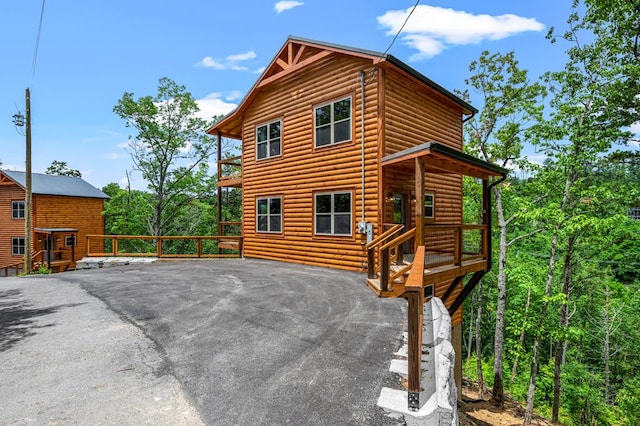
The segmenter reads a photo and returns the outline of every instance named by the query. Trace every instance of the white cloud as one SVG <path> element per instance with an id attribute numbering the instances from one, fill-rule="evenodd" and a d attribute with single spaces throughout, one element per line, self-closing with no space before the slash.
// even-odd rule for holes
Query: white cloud
<path id="1" fill-rule="evenodd" d="M 225 65 L 219 63 L 215 61 L 212 57 L 208 56 L 204 57 L 198 64 L 195 65 L 207 68 L 213 68 L 218 70 L 222 70 L 226 68 Z"/>
<path id="2" fill-rule="evenodd" d="M 279 1 L 274 5 L 274 9 L 277 13 L 278 14 L 282 13 L 284 11 L 292 9 L 299 6 L 301 6 L 305 3 L 299 1 L 289 0 L 282 0 L 284 1 Z"/>
<path id="3" fill-rule="evenodd" d="M 237 107 L 237 104 L 230 102 L 225 102 L 221 97 L 220 93 L 212 93 L 202 98 L 195 101 L 200 109 L 200 110 L 197 116 L 205 120 L 210 121 L 214 116 L 227 114 Z"/>
<path id="4" fill-rule="evenodd" d="M 255 52 L 253 51 L 249 51 L 249 52 L 232 55 L 227 56 L 227 61 L 231 62 L 235 62 L 244 61 L 256 58 L 257 56 Z"/>
<path id="5" fill-rule="evenodd" d="M 205 57 L 195 65 L 199 67 L 212 68 L 218 70 L 223 70 L 230 69 L 236 71 L 248 71 L 248 68 L 237 64 L 238 62 L 245 61 L 253 59 L 257 57 L 256 53 L 253 51 L 237 54 L 227 56 L 225 62 L 219 62 L 214 59 L 210 56 Z"/>
<path id="6" fill-rule="evenodd" d="M 263 66 L 254 71 L 255 74 L 261 74 L 266 70 L 266 66 Z"/>
<path id="7" fill-rule="evenodd" d="M 239 90 L 235 90 L 230 92 L 229 92 L 225 98 L 225 100 L 230 101 L 238 100 L 239 99 L 243 97 L 242 92 L 238 91 Z"/>
<path id="8" fill-rule="evenodd" d="M 479 43 L 485 40 L 500 40 L 527 31 L 541 31 L 545 28 L 543 24 L 532 18 L 526 18 L 511 14 L 495 16 L 484 14 L 475 15 L 467 12 L 457 10 L 426 5 L 418 5 L 403 29 L 402 40 L 410 46 L 418 50 L 418 54 L 412 56 L 412 60 L 428 58 L 435 56 L 450 45 L 457 45 Z M 387 35 L 395 35 L 401 28 L 412 9 L 389 11 L 377 18 L 378 22 L 384 27 L 388 28 Z"/>

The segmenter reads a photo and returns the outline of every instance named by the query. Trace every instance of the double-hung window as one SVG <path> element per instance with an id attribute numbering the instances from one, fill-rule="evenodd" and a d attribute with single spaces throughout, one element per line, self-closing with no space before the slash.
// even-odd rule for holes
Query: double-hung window
<path id="1" fill-rule="evenodd" d="M 332 193 L 321 193 L 315 194 L 315 233 L 319 235 L 352 235 L 352 192 L 334 192 Z"/>
<path id="2" fill-rule="evenodd" d="M 434 203 L 434 194 L 430 194 L 428 193 L 424 195 L 424 217 L 428 219 L 433 219 L 434 217 L 434 212 L 435 208 Z"/>
<path id="3" fill-rule="evenodd" d="M 281 121 L 278 120 L 273 122 L 258 126 L 256 129 L 257 157 L 258 160 L 281 156 Z"/>
<path id="4" fill-rule="evenodd" d="M 314 108 L 315 147 L 322 147 L 349 141 L 351 140 L 352 126 L 351 114 L 352 114 L 351 104 L 352 98 L 349 97 L 318 106 Z"/>
<path id="5" fill-rule="evenodd" d="M 75 236 L 71 235 L 72 236 L 65 236 L 65 247 L 68 247 L 77 246 L 77 240 Z"/>
<path id="6" fill-rule="evenodd" d="M 23 237 L 12 237 L 12 255 L 15 256 L 21 256 L 25 254 L 25 238 Z"/>
<path id="7" fill-rule="evenodd" d="M 24 219 L 25 217 L 25 201 L 13 201 L 12 204 L 12 218 L 15 219 Z"/>
<path id="8" fill-rule="evenodd" d="M 282 198 L 278 197 L 267 197 L 265 198 L 257 198 L 257 232 L 278 233 L 282 233 Z"/>

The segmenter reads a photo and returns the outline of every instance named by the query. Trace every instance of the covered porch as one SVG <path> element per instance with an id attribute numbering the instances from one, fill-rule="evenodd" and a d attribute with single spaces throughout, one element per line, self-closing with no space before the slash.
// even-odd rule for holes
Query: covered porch
<path id="1" fill-rule="evenodd" d="M 423 264 L 422 288 L 425 296 L 438 296 L 445 302 L 452 316 L 491 264 L 491 188 L 505 178 L 507 170 L 436 142 L 430 142 L 384 157 L 381 161 L 384 179 L 385 201 L 384 214 L 385 230 L 366 245 L 368 260 L 368 272 L 367 285 L 380 297 L 402 297 L 406 291 L 406 282 L 409 272 L 416 261 Z M 474 177 L 481 187 L 481 197 L 477 223 L 464 223 L 462 211 L 462 176 Z M 444 185 L 438 182 L 459 182 L 447 190 L 454 193 L 448 200 L 440 200 L 433 195 L 432 185 Z M 424 246 L 424 255 L 420 260 L 415 256 L 416 248 Z M 469 274 L 473 274 L 467 285 L 461 288 L 463 278 Z M 426 183 L 426 176 L 430 176 L 430 182 Z M 397 209 L 398 200 L 402 208 Z M 448 203 L 444 207 L 437 203 Z M 398 211 L 407 213 L 398 215 Z"/>
<path id="2" fill-rule="evenodd" d="M 77 244 L 77 237 L 78 229 L 72 228 L 34 228 L 34 233 L 35 237 L 34 242 L 36 247 L 33 257 L 33 264 L 37 266 L 42 265 L 55 272 L 63 272 L 70 268 L 75 268 L 75 248 Z"/>

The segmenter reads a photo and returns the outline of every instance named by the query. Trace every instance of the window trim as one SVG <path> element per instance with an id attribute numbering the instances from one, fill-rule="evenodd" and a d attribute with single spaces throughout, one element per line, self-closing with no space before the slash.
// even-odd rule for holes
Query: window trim
<path id="1" fill-rule="evenodd" d="M 283 145 L 283 122 L 282 118 L 272 120 L 268 121 L 255 125 L 255 155 L 256 161 L 260 161 L 272 159 L 282 157 Z M 269 134 L 270 126 L 275 123 L 279 123 L 280 125 L 279 143 L 280 147 L 278 155 L 270 155 L 270 142 L 273 140 L 269 138 Z M 258 142 L 258 129 L 266 126 L 267 130 L 267 137 L 266 141 Z M 267 155 L 264 157 L 259 157 L 259 152 L 258 145 L 266 142 L 267 148 Z"/>
<path id="2" fill-rule="evenodd" d="M 78 245 L 78 240 L 77 236 L 72 235 L 68 235 L 64 237 L 64 246 L 67 247 L 77 247 Z M 70 239 L 73 238 L 74 245 L 70 244 L 69 243 L 69 239 Z"/>
<path id="3" fill-rule="evenodd" d="M 433 193 L 425 193 L 424 195 L 423 214 L 425 219 L 435 219 L 435 194 Z M 431 209 L 431 215 L 426 215 L 426 210 L 429 206 Z M 430 205 L 427 204 L 427 198 L 430 197 L 431 201 Z"/>
<path id="4" fill-rule="evenodd" d="M 353 224 L 354 218 L 354 190 L 336 190 L 332 191 L 320 191 L 313 194 L 313 236 L 330 237 L 345 237 L 349 238 L 353 237 L 354 228 Z M 349 233 L 336 233 L 335 230 L 335 194 L 349 194 Z M 322 233 L 317 231 L 317 219 L 318 215 L 317 208 L 317 197 L 322 195 L 331 195 L 331 211 L 329 214 L 331 218 L 331 233 Z M 338 212 L 338 214 L 346 214 L 343 212 Z M 323 215 L 327 215 L 327 213 L 320 213 Z"/>
<path id="5" fill-rule="evenodd" d="M 25 219 L 26 213 L 26 204 L 25 200 L 12 200 L 12 219 L 15 220 L 21 220 Z M 20 211 L 22 212 L 22 216 L 19 215 Z M 16 204 L 18 204 L 17 208 Z M 21 203 L 21 207 L 20 209 L 20 205 Z M 18 213 L 17 215 L 15 214 Z"/>
<path id="6" fill-rule="evenodd" d="M 353 124 L 354 126 L 354 104 L 353 102 L 354 98 L 353 94 L 349 94 L 349 95 L 334 99 L 314 105 L 312 113 L 313 125 L 313 137 L 314 143 L 313 145 L 314 149 L 321 149 L 343 144 L 348 143 L 353 141 L 354 133 Z M 349 99 L 350 106 L 349 109 L 349 138 L 345 140 L 337 142 L 335 140 L 335 132 L 334 111 L 333 104 Z M 327 105 L 331 105 L 330 118 L 330 122 L 322 127 L 329 126 L 330 130 L 330 143 L 323 145 L 318 145 L 316 118 L 316 111 L 320 108 L 327 106 Z M 339 122 L 348 121 L 344 119 Z"/>
<path id="7" fill-rule="evenodd" d="M 26 242 L 25 237 L 19 237 L 13 236 L 15 237 L 11 237 L 11 250 L 12 256 L 16 257 L 20 257 L 25 255 L 26 251 Z M 20 247 L 22 247 L 24 253 L 20 253 Z M 15 244 L 16 240 L 18 240 L 18 244 Z M 16 248 L 18 248 L 17 252 L 19 253 L 16 253 Z M 20 244 L 20 239 L 22 242 L 22 244 Z"/>
<path id="8" fill-rule="evenodd" d="M 284 225 L 284 208 L 283 197 L 280 195 L 275 195 L 273 196 L 260 196 L 256 197 L 256 217 L 255 221 L 256 225 L 256 233 L 261 234 L 282 234 Z M 270 213 L 270 202 L 275 199 L 280 200 L 280 231 L 274 231 L 270 230 L 270 218 L 273 216 L 277 216 L 277 214 Z M 267 209 L 268 209 L 266 214 L 259 214 L 259 200 L 267 200 Z M 259 230 L 259 218 L 262 216 L 266 216 L 267 220 L 267 230 Z"/>

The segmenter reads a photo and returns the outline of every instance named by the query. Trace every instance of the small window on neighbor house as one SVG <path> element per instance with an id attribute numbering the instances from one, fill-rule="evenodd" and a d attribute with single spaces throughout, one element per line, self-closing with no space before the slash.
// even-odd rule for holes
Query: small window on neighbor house
<path id="1" fill-rule="evenodd" d="M 24 219 L 25 217 L 25 201 L 13 201 L 12 204 L 12 218 L 15 219 Z"/>
<path id="2" fill-rule="evenodd" d="M 434 217 L 434 194 L 425 194 L 424 197 L 424 217 L 429 219 L 433 219 Z"/>
<path id="3" fill-rule="evenodd" d="M 350 141 L 352 129 L 351 122 L 351 96 L 343 99 L 315 107 L 314 112 L 315 147 L 321 147 L 344 142 Z"/>
<path id="4" fill-rule="evenodd" d="M 333 193 L 320 193 L 315 195 L 315 233 L 321 235 L 335 235 L 350 236 L 352 233 L 352 211 L 351 192 L 337 192 Z"/>
<path id="5" fill-rule="evenodd" d="M 21 256 L 25 254 L 25 238 L 23 237 L 12 237 L 12 255 L 15 256 Z"/>
<path id="6" fill-rule="evenodd" d="M 279 120 L 256 127 L 257 159 L 265 159 L 280 156 L 281 154 L 281 121 Z"/>
<path id="7" fill-rule="evenodd" d="M 282 199 L 279 197 L 271 197 L 267 198 L 257 198 L 257 232 L 276 233 L 282 233 Z"/>
<path id="8" fill-rule="evenodd" d="M 640 207 L 633 207 L 635 208 L 631 208 L 628 213 L 628 217 L 635 220 L 640 220 Z"/>
<path id="9" fill-rule="evenodd" d="M 77 240 L 75 236 L 71 235 L 72 236 L 65 236 L 65 247 L 68 247 L 77 246 Z"/>

